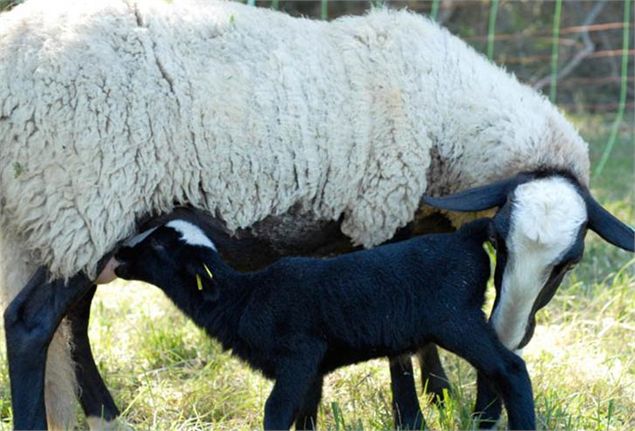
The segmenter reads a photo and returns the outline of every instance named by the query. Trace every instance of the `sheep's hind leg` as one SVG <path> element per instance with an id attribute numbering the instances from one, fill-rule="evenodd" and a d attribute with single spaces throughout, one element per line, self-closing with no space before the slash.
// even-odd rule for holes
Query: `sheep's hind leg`
<path id="1" fill-rule="evenodd" d="M 45 373 L 48 346 L 57 328 L 67 312 L 68 308 L 90 289 L 92 282 L 82 274 L 78 274 L 66 282 L 59 280 L 49 281 L 49 273 L 45 267 L 40 267 L 22 290 L 9 305 L 4 314 L 5 331 L 12 400 L 14 429 L 46 429 L 47 425 L 44 395 Z"/>
<path id="2" fill-rule="evenodd" d="M 423 429 L 424 422 L 422 413 L 419 404 L 415 386 L 414 376 L 412 362 L 410 355 L 404 355 L 399 357 L 390 358 L 390 366 L 393 414 L 396 429 L 412 429 L 416 430 Z"/>
<path id="3" fill-rule="evenodd" d="M 120 413 L 97 368 L 92 352 L 88 336 L 88 328 L 91 304 L 97 287 L 93 285 L 85 295 L 76 303 L 72 306 L 67 315 L 67 319 L 70 323 L 71 330 L 72 358 L 76 365 L 75 372 L 79 389 L 79 397 L 81 405 L 91 429 L 101 429 L 108 428 L 108 424 L 117 418 Z"/>
<path id="4" fill-rule="evenodd" d="M 295 421 L 295 427 L 296 431 L 303 430 L 315 430 L 317 427 L 317 414 L 322 394 L 323 380 L 323 375 L 319 375 L 312 383 L 305 396 L 301 407 Z"/>

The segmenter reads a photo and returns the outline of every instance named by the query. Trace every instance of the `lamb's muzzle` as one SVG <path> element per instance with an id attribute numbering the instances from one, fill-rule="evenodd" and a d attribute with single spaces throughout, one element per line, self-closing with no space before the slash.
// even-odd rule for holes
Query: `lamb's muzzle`
<path id="1" fill-rule="evenodd" d="M 120 263 L 113 255 L 107 262 L 103 270 L 99 274 L 95 280 L 95 284 L 106 284 L 111 282 L 118 277 L 115 273 L 115 270 Z"/>

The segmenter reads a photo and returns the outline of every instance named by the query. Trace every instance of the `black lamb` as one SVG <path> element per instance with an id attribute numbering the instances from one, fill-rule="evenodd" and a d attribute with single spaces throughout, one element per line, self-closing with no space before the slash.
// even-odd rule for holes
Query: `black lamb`
<path id="1" fill-rule="evenodd" d="M 196 222 L 176 219 L 144 232 L 127 241 L 116 254 L 116 274 L 121 278 L 145 281 L 159 287 L 186 314 L 224 347 L 275 382 L 265 406 L 264 429 L 289 429 L 295 420 L 297 429 L 314 426 L 324 375 L 340 367 L 379 357 L 392 357 L 416 351 L 431 341 L 465 359 L 485 376 L 504 401 L 511 429 L 535 429 L 535 418 L 531 384 L 523 360 L 501 344 L 482 311 L 486 286 L 490 273 L 490 261 L 482 246 L 495 228 L 491 219 L 480 219 L 467 224 L 455 233 L 429 235 L 327 259 L 307 258 L 282 258 L 261 271 L 241 273 L 224 263 L 210 238 Z"/>

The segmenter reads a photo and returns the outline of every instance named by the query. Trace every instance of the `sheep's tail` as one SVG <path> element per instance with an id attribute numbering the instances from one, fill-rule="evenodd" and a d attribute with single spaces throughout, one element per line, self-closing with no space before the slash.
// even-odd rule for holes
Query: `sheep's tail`
<path id="1" fill-rule="evenodd" d="M 62 321 L 49 346 L 46 367 L 45 392 L 45 399 L 49 429 L 70 429 L 74 425 L 77 388 L 69 341 L 70 337 L 70 329 L 66 321 Z M 0 311 L 3 311 L 6 307 L 26 284 L 36 268 L 32 263 L 28 255 L 21 247 L 21 243 L 0 229 Z"/>

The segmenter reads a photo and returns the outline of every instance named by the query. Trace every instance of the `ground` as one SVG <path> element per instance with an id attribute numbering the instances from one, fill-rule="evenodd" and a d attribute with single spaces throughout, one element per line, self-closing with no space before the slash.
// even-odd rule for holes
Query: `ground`
<path id="1" fill-rule="evenodd" d="M 136 429 L 170 430 L 177 429 L 255 429 L 261 427 L 263 406 L 272 384 L 226 353 L 181 315 L 158 290 L 149 286 L 119 283 L 101 287 L 94 302 L 90 333 L 98 364 L 127 422 Z M 539 314 L 535 336 L 524 352 L 534 387 L 539 429 L 635 429 L 635 261 L 633 255 L 610 247 L 591 232 L 586 239 L 587 250 L 584 259 L 565 281 L 550 304 Z M 319 421 L 322 429 L 388 429 L 392 427 L 388 368 L 386 359 L 343 369 L 327 378 Z M 593 193 L 610 211 L 631 225 L 635 224 L 634 198 L 635 194 L 634 133 L 632 124 L 622 124 L 616 145 L 603 173 L 593 180 Z M 474 428 L 469 415 L 475 396 L 475 374 L 465 362 L 448 353 L 443 358 L 455 391 L 447 396 L 444 408 L 439 408 L 420 398 L 427 424 L 436 431 Z M 612 116 L 587 116 L 572 118 L 590 144 L 593 161 L 599 159 L 608 139 Z M 9 429 L 11 418 L 9 388 L 4 343 L 0 343 L 0 429 Z M 79 426 L 87 428 L 82 418 Z"/>

